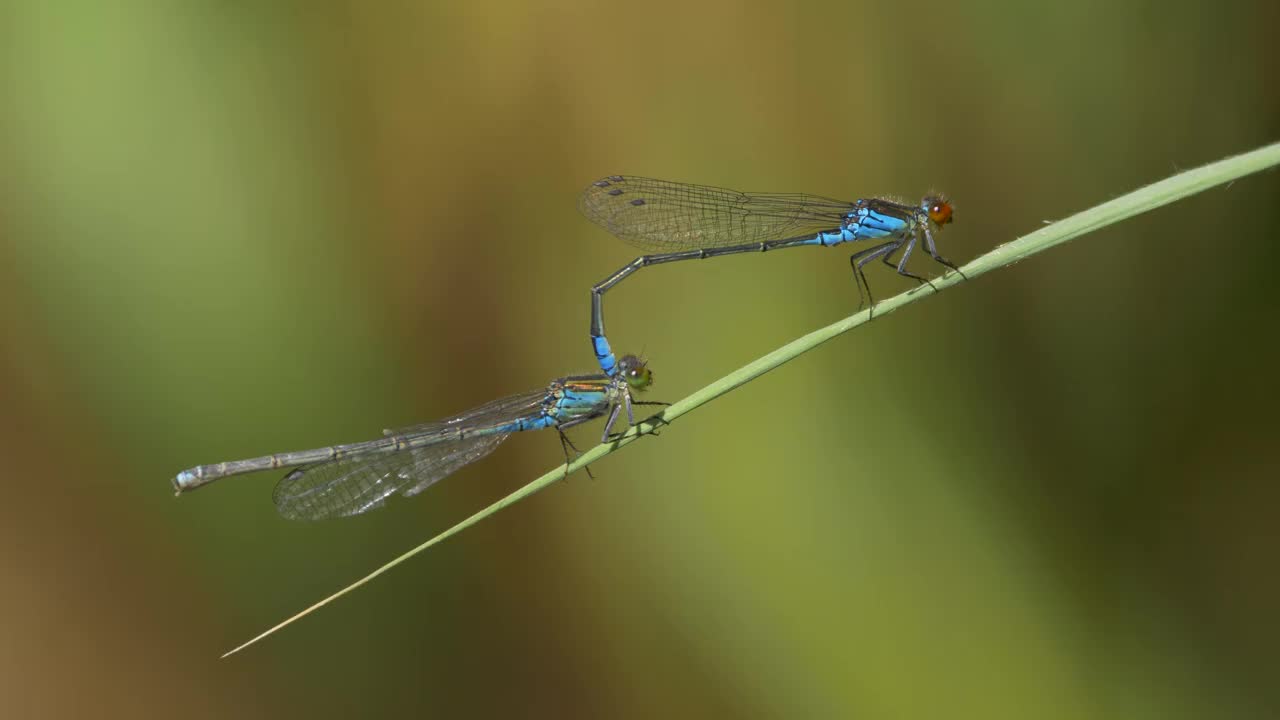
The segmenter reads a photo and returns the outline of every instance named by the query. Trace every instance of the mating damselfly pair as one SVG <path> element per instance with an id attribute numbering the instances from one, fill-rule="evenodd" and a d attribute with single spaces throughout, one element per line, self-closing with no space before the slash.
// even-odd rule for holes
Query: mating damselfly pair
<path id="1" fill-rule="evenodd" d="M 396 493 L 410 497 L 468 464 L 486 456 L 514 432 L 551 428 L 558 430 L 567 458 L 571 445 L 562 431 L 607 414 L 603 438 L 607 442 L 622 410 L 633 425 L 632 405 L 640 404 L 632 394 L 647 389 L 653 380 L 646 364 L 633 355 L 617 360 L 605 335 L 602 295 L 642 267 L 679 261 L 806 246 L 831 247 L 847 243 L 879 241 L 849 257 L 861 305 L 874 302 L 863 269 L 876 259 L 923 284 L 930 281 L 907 270 L 907 264 L 919 244 L 935 261 L 959 273 L 958 268 L 939 254 L 934 233 L 953 220 L 953 207 L 944 195 L 927 195 L 916 206 L 881 197 L 846 202 L 807 194 L 753 193 L 632 176 L 613 175 L 592 183 L 582 192 L 578 206 L 585 216 L 621 239 L 651 254 L 638 257 L 591 288 L 590 341 L 602 374 L 559 378 L 540 390 L 495 401 L 449 419 L 387 432 L 376 440 L 195 467 L 179 473 L 172 483 L 179 494 L 223 477 L 277 468 L 294 468 L 277 484 L 273 497 L 280 515 L 295 519 L 320 519 L 358 514 L 381 506 Z"/>

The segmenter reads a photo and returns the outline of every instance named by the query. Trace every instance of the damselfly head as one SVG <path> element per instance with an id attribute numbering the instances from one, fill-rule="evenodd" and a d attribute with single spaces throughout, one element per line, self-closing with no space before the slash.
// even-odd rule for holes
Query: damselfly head
<path id="1" fill-rule="evenodd" d="M 922 201 L 921 207 L 934 225 L 940 227 L 953 221 L 953 207 L 947 197 L 941 194 L 933 194 L 925 197 Z"/>
<path id="2" fill-rule="evenodd" d="M 646 366 L 648 362 L 634 355 L 626 355 L 619 360 L 619 373 L 631 390 L 638 391 L 648 390 L 653 381 L 652 371 Z"/>

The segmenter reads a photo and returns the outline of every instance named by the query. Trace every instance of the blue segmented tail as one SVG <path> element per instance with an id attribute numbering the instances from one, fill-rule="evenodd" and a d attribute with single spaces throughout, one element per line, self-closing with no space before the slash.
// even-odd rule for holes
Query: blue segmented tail
<path id="1" fill-rule="evenodd" d="M 602 371 L 607 375 L 611 377 L 615 375 L 618 367 L 616 358 L 606 337 L 602 335 L 592 335 L 591 340 L 596 359 Z"/>

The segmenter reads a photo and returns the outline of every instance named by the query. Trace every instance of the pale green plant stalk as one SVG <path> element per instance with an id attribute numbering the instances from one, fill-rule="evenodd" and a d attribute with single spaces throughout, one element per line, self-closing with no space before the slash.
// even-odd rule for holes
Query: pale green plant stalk
<path id="1" fill-rule="evenodd" d="M 571 462 L 550 471 L 516 491 L 389 562 L 363 578 L 281 622 L 222 656 L 226 657 L 258 641 L 361 586 L 425 550 L 509 506 L 524 499 L 664 425 L 692 411 L 871 319 L 871 311 L 864 310 L 795 340 L 700 389 L 630 429 L 617 440 L 596 446 Z M 1051 224 L 993 250 L 960 267 L 969 280 L 992 270 L 1012 264 L 1080 236 L 1222 184 L 1280 164 L 1280 142 L 1182 173 Z M 924 285 L 876 304 L 873 317 L 881 318 L 906 305 L 933 294 L 935 290 Z M 938 292 L 963 280 L 959 274 L 952 272 L 931 282 Z"/>

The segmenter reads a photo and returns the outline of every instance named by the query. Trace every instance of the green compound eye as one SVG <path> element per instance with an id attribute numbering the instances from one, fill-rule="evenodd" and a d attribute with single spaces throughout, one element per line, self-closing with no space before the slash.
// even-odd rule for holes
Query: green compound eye
<path id="1" fill-rule="evenodd" d="M 631 389 L 637 391 L 643 391 L 649 388 L 653 381 L 653 376 L 651 371 L 647 366 L 646 362 L 633 355 L 629 355 L 622 358 L 619 363 L 620 373 Z"/>

